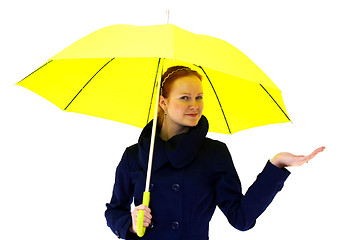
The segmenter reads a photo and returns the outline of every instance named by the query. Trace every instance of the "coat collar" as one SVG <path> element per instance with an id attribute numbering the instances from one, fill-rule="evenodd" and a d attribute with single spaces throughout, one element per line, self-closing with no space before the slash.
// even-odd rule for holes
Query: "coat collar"
<path id="1" fill-rule="evenodd" d="M 208 131 L 208 122 L 205 116 L 202 116 L 199 121 L 197 126 L 190 128 L 189 132 L 180 134 L 173 137 L 167 141 L 162 140 L 159 136 L 160 129 L 157 129 L 155 140 L 154 149 L 153 162 L 152 167 L 152 171 L 155 171 L 168 162 L 175 168 L 179 169 L 184 167 L 190 163 L 197 155 L 199 149 L 205 138 Z M 148 158 L 150 145 L 151 133 L 153 121 L 146 125 L 141 134 L 139 138 L 138 144 L 139 148 L 139 159 L 140 165 L 145 171 L 147 168 Z"/>

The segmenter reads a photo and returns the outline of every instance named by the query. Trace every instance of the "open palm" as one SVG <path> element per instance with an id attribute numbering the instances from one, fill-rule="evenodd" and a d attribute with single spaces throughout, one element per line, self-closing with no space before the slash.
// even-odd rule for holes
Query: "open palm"
<path id="1" fill-rule="evenodd" d="M 271 163 L 278 167 L 283 168 L 283 167 L 300 166 L 309 161 L 313 158 L 319 153 L 323 151 L 326 148 L 324 147 L 320 147 L 313 151 L 311 154 L 307 155 L 295 155 L 287 152 L 283 152 L 278 154 L 271 159 Z"/>

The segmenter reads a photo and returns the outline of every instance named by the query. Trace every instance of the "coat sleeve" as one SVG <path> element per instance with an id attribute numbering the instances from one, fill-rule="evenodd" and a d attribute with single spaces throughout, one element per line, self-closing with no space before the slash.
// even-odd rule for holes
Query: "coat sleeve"
<path id="1" fill-rule="evenodd" d="M 244 231 L 252 228 L 255 224 L 257 219 L 265 210 L 272 201 L 275 196 L 282 188 L 285 181 L 290 174 L 288 170 L 278 168 L 268 161 L 264 169 L 257 177 L 256 181 L 250 186 L 245 195 L 243 195 L 240 181 L 229 152 L 225 144 L 222 144 L 221 150 L 217 151 L 217 156 L 212 167 L 214 167 L 213 172 L 213 183 L 215 187 L 216 197 L 216 203 L 225 215 L 232 226 L 239 230 Z"/>
<path id="2" fill-rule="evenodd" d="M 112 197 L 110 203 L 105 204 L 107 208 L 105 212 L 105 216 L 107 221 L 107 224 L 118 238 L 127 239 L 138 239 L 136 235 L 129 232 L 128 230 L 131 224 L 132 224 L 131 211 L 130 209 L 133 198 L 133 191 L 134 191 L 132 183 L 131 183 L 129 166 L 128 163 L 127 152 L 126 150 L 116 170 L 116 174 Z"/>

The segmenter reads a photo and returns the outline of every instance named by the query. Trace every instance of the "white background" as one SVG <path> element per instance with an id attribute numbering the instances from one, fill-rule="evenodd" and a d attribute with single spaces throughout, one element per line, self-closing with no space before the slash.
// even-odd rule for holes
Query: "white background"
<path id="1" fill-rule="evenodd" d="M 246 130 L 230 136 L 214 134 L 208 136 L 226 142 L 231 152 L 245 191 L 250 186 L 269 158 L 282 151 L 287 151 L 296 154 L 309 154 L 313 149 L 325 145 L 327 149 L 304 167 L 288 169 L 292 172 L 284 187 L 267 210 L 258 220 L 254 229 L 246 232 L 240 232 L 231 227 L 222 213 L 217 210 L 210 224 L 210 239 L 339 239 L 359 239 L 358 229 L 360 196 L 358 171 L 359 163 L 359 81 L 360 49 L 359 25 L 360 21 L 359 8 L 355 1 L 346 0 L 336 1 L 305 0 L 299 1 L 280 0 L 224 1 L 157 1 L 73 0 L 51 1 L 39 0 L 2 2 L 0 12 L 1 35 L 0 40 L 0 109 L 1 113 L 0 122 L 0 239 L 117 239 L 106 225 L 104 215 L 105 203 L 110 201 L 115 169 L 125 148 L 137 141 L 140 129 L 120 123 L 79 114 L 64 112 L 41 97 L 15 84 L 73 42 L 100 28 L 115 24 L 147 25 L 162 24 L 166 22 L 165 9 L 171 8 L 170 22 L 191 32 L 213 36 L 223 39 L 237 47 L 258 65 L 275 83 L 282 91 L 287 110 L 293 123 L 272 125 Z"/>

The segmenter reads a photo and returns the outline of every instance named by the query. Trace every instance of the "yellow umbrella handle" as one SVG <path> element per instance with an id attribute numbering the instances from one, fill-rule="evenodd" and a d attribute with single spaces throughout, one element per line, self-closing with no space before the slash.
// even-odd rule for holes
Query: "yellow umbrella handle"
<path id="1" fill-rule="evenodd" d="M 146 229 L 143 225 L 144 216 L 144 212 L 143 210 L 139 210 L 138 212 L 137 219 L 137 227 L 136 225 L 137 231 L 137 235 L 140 237 L 144 236 Z M 144 192 L 143 195 L 143 205 L 147 206 L 147 207 L 149 206 L 150 196 L 150 192 Z"/>

